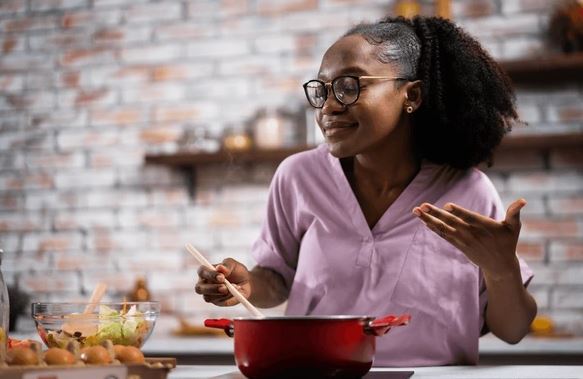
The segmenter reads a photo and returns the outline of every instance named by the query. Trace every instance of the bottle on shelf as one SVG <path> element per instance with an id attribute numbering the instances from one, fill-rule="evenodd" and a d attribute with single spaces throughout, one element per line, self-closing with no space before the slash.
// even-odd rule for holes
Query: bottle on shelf
<path id="1" fill-rule="evenodd" d="M 452 18 L 451 17 L 451 0 L 437 0 L 436 5 L 436 15 L 443 18 L 448 19 Z"/>
<path id="2" fill-rule="evenodd" d="M 151 295 L 149 290 L 147 287 L 147 282 L 145 277 L 139 277 L 136 281 L 134 289 L 129 293 L 129 300 L 133 302 L 150 301 L 151 299 Z"/>
<path id="3" fill-rule="evenodd" d="M 416 0 L 401 0 L 396 2 L 394 6 L 394 12 L 397 16 L 401 16 L 407 18 L 413 18 L 421 13 L 421 7 L 420 3 Z"/>

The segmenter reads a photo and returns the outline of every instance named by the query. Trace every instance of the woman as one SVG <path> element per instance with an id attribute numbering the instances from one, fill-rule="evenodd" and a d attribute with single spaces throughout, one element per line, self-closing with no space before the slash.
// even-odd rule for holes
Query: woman
<path id="1" fill-rule="evenodd" d="M 505 75 L 479 44 L 451 22 L 443 19 L 418 17 L 412 20 L 393 18 L 354 27 L 328 49 L 323 58 L 317 78 L 303 85 L 309 102 L 316 109 L 316 120 L 326 139 L 326 145 L 290 157 L 281 164 L 272 181 L 265 223 L 252 251 L 258 265 L 251 270 L 230 258 L 217 265 L 217 273 L 201 267 L 196 290 L 207 301 L 223 307 L 236 304 L 222 283 L 225 277 L 236 284 L 254 305 L 270 308 L 288 300 L 286 315 L 322 315 L 345 314 L 375 315 L 411 313 L 411 324 L 377 340 L 376 366 L 415 366 L 477 363 L 479 336 L 489 330 L 508 343 L 518 343 L 526 333 L 538 307 L 525 288 L 533 274 L 515 254 L 520 228 L 519 212 L 526 202 L 517 199 L 505 213 L 498 195 L 488 178 L 474 166 L 490 160 L 493 151 L 517 117 L 511 85 Z"/>

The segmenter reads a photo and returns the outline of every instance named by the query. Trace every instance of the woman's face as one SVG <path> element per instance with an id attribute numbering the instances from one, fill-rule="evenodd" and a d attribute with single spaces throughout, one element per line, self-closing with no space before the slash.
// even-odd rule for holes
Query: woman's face
<path id="1" fill-rule="evenodd" d="M 334 96 L 330 87 L 327 99 L 323 107 L 316 112 L 316 120 L 328 144 L 331 155 L 339 158 L 353 156 L 380 148 L 390 139 L 393 132 L 400 123 L 406 98 L 404 86 L 399 90 L 395 81 L 380 79 L 360 79 L 360 96 L 355 103 L 347 106 L 340 103 Z M 328 49 L 323 58 L 317 78 L 327 83 L 342 75 L 367 76 L 380 76 L 397 77 L 397 73 L 391 65 L 379 62 L 376 58 L 375 46 L 371 45 L 362 37 L 358 35 L 352 35 L 340 39 Z"/>

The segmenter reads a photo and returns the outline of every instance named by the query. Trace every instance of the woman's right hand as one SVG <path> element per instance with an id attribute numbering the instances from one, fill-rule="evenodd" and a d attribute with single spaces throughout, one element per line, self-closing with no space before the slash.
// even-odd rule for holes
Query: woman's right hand
<path id="1" fill-rule="evenodd" d="M 232 306 L 240 303 L 237 299 L 231 295 L 224 283 L 225 278 L 234 285 L 245 298 L 249 298 L 251 293 L 250 279 L 251 275 L 246 266 L 239 262 L 231 258 L 226 258 L 222 263 L 214 265 L 215 270 L 211 270 L 201 265 L 198 270 L 198 281 L 195 287 L 196 293 L 201 294 L 206 302 L 214 304 L 218 306 Z"/>

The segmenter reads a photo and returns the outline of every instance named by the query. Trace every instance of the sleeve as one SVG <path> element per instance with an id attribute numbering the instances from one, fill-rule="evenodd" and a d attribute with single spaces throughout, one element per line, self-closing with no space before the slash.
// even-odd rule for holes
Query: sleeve
<path id="1" fill-rule="evenodd" d="M 284 278 L 287 288 L 291 288 L 297 265 L 301 237 L 297 220 L 297 199 L 294 194 L 291 182 L 292 173 L 289 162 L 284 161 L 277 170 L 272 180 L 269 191 L 266 215 L 258 238 L 253 245 L 251 253 L 259 266 L 271 269 L 279 273 Z"/>
<path id="2" fill-rule="evenodd" d="M 482 318 L 481 335 L 487 334 L 489 331 L 485 322 L 485 315 L 488 299 L 487 294 L 487 290 L 482 270 L 480 268 L 480 287 L 479 302 Z M 494 200 L 491 208 L 490 217 L 496 220 L 503 220 L 506 214 L 506 210 L 503 205 L 501 200 L 497 192 L 492 185 Z M 534 276 L 533 272 L 524 260 L 518 256 L 522 281 L 524 286 L 527 287 Z"/>

